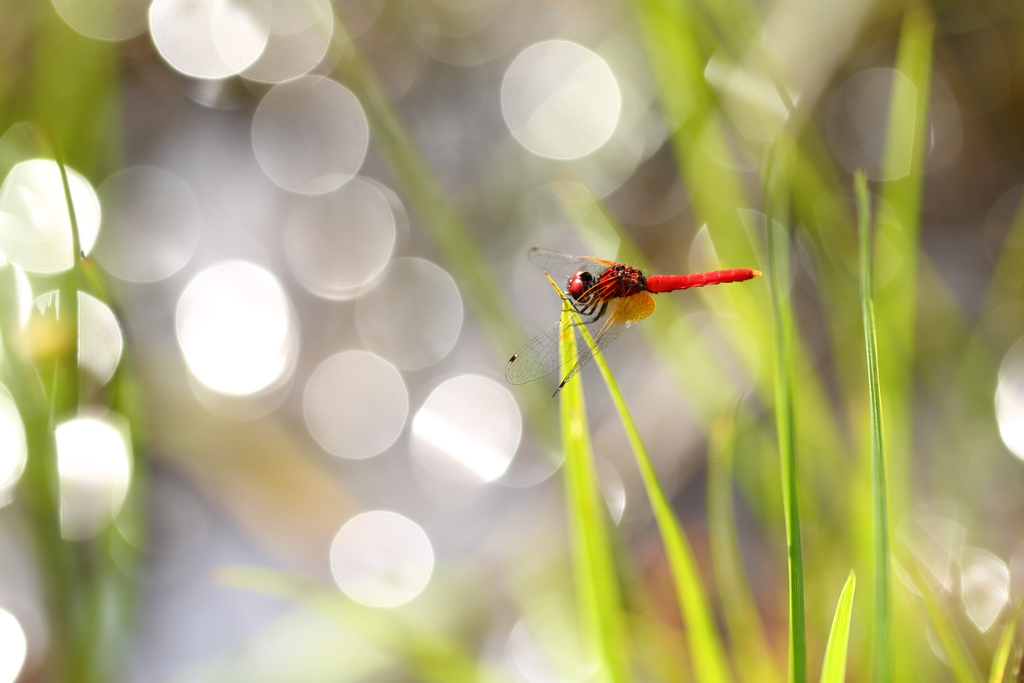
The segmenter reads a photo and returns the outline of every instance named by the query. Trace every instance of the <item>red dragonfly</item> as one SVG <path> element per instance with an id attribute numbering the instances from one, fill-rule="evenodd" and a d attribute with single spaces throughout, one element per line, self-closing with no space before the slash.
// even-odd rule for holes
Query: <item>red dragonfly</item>
<path id="1" fill-rule="evenodd" d="M 520 349 L 508 362 L 504 376 L 511 384 L 522 384 L 546 376 L 566 364 L 572 366 L 556 389 L 555 394 L 593 358 L 595 349 L 603 349 L 631 324 L 650 315 L 657 307 L 651 294 L 716 284 L 745 281 L 761 275 L 760 271 L 742 268 L 683 275 L 645 275 L 639 269 L 613 262 L 586 256 L 576 256 L 533 247 L 528 253 L 529 260 L 548 274 L 567 276 L 566 296 L 592 335 L 593 344 L 589 345 L 578 339 L 576 356 L 563 363 L 560 358 L 559 343 L 562 329 L 561 322 L 557 322 Z"/>

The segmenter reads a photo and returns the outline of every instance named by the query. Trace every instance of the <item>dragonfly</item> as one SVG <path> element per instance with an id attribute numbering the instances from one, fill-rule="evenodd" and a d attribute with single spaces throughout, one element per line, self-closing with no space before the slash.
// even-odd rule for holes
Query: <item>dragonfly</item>
<path id="1" fill-rule="evenodd" d="M 592 343 L 578 343 L 575 357 L 561 360 L 559 349 L 563 328 L 561 321 L 555 323 L 516 352 L 507 363 L 505 377 L 512 384 L 523 384 L 546 376 L 567 365 L 571 367 L 552 395 L 557 395 L 566 383 L 591 361 L 596 350 L 602 350 L 632 324 L 652 314 L 657 306 L 652 294 L 725 283 L 746 281 L 761 275 L 760 271 L 747 268 L 740 268 L 681 275 L 644 275 L 641 270 L 622 264 L 592 257 L 571 255 L 535 247 L 528 251 L 528 259 L 547 274 L 567 277 L 565 296 L 591 334 Z"/>

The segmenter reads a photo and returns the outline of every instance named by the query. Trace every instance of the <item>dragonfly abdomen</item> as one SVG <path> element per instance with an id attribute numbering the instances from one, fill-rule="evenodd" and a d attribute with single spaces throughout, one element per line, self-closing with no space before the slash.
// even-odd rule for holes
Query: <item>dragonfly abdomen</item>
<path id="1" fill-rule="evenodd" d="M 677 290 L 716 284 L 745 281 L 761 275 L 760 271 L 744 268 L 738 268 L 693 274 L 679 275 L 651 275 L 646 277 L 646 283 L 648 291 L 655 293 L 669 292 Z"/>

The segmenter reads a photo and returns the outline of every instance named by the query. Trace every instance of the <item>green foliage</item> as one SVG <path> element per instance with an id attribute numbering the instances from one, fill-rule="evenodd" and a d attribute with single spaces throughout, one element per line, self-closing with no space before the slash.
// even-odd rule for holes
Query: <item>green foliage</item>
<path id="1" fill-rule="evenodd" d="M 874 519 L 875 627 L 875 669 L 879 680 L 888 681 L 891 676 L 889 661 L 890 635 L 889 608 L 890 594 L 889 569 L 892 561 L 889 546 L 888 504 L 885 449 L 879 381 L 879 371 L 873 298 L 870 220 L 871 215 L 866 176 L 859 172 L 855 177 L 855 189 L 858 207 L 861 265 L 861 299 L 867 364 L 868 394 L 870 403 L 872 470 Z"/>
<path id="2" fill-rule="evenodd" d="M 39 127 L 24 125 L 24 150 L 36 157 L 53 159 L 59 167 L 72 232 L 73 268 L 43 280 L 42 285 L 56 288 L 58 303 L 23 326 L 16 316 L 19 306 L 13 268 L 0 265 L 0 339 L 2 343 L 0 381 L 14 400 L 24 424 L 27 460 L 17 491 L 23 502 L 50 627 L 51 651 L 40 674 L 46 679 L 72 682 L 109 680 L 118 671 L 125 651 L 125 635 L 133 618 L 137 586 L 125 574 L 137 560 L 138 549 L 125 545 L 122 567 L 116 567 L 107 547 L 119 541 L 116 529 L 110 527 L 89 541 L 75 542 L 63 539 L 61 490 L 54 427 L 91 409 L 108 408 L 128 419 L 129 425 L 138 425 L 139 404 L 132 391 L 131 362 L 123 358 L 113 378 L 102 388 L 91 387 L 83 379 L 79 359 L 79 291 L 110 302 L 102 275 L 80 253 L 77 222 L 69 188 L 62 147 L 57 138 Z M 128 505 L 124 512 L 142 526 L 144 517 L 142 510 Z M 136 447 L 133 469 L 137 474 L 145 470 Z"/>
<path id="3" fill-rule="evenodd" d="M 1002 682 L 1010 669 L 1024 600 L 1000 627 L 984 633 L 964 620 L 955 584 L 938 585 L 925 561 L 895 529 L 917 502 L 943 497 L 966 499 L 977 515 L 988 514 L 985 488 L 1002 477 L 991 405 L 1001 356 L 1024 332 L 1019 274 L 1024 271 L 1024 203 L 998 250 L 986 294 L 974 312 L 921 248 L 934 74 L 944 55 L 942 26 L 927 3 L 910 2 L 898 17 L 882 12 L 864 21 L 885 22 L 896 41 L 895 72 L 884 120 L 885 147 L 872 177 L 844 172 L 829 153 L 812 87 L 794 97 L 774 56 L 758 53 L 766 11 L 742 0 L 636 0 L 632 41 L 643 44 L 670 145 L 690 202 L 684 217 L 658 234 L 675 245 L 681 232 L 703 226 L 721 267 L 764 268 L 764 280 L 684 296 L 662 295 L 658 312 L 638 326 L 707 440 L 707 534 L 682 525 L 677 482 L 659 478 L 625 392 L 600 353 L 594 356 L 636 462 L 676 600 L 649 593 L 634 565 L 645 528 L 628 537 L 611 523 L 599 487 L 581 379 L 566 383 L 555 405 L 543 381 L 516 390 L 532 433 L 548 452 L 565 456 L 561 475 L 580 628 L 606 680 L 782 681 L 805 683 L 821 660 L 820 681 L 956 680 Z M 131 632 L 135 588 L 113 564 L 107 547 L 123 541 L 114 529 L 78 546 L 62 540 L 54 425 L 95 403 L 127 416 L 140 453 L 139 392 L 127 358 L 109 386 L 86 392 L 77 359 L 77 291 L 87 291 L 116 306 L 96 264 L 80 258 L 75 230 L 75 268 L 44 282 L 61 293 L 48 355 L 25 353 L 12 269 L 0 267 L 0 372 L 24 420 L 29 459 L 18 491 L 47 609 L 52 645 L 39 680 L 113 681 Z M 83 38 L 66 28 L 48 2 L 17 10 L 9 3 L 8 33 L 33 38 L 0 47 L 0 56 L 33 55 L 0 77 L 0 133 L 27 119 L 25 149 L 100 179 L 117 165 L 121 147 L 116 46 Z M 430 245 L 453 276 L 473 318 L 494 346 L 495 368 L 527 337 L 474 222 L 433 171 L 358 43 L 338 32 L 331 48 L 336 77 L 356 94 L 370 122 L 373 143 Z M 288 574 L 236 568 L 221 577 L 228 584 L 280 597 L 329 615 L 391 655 L 419 681 L 496 681 L 501 678 L 472 644 L 400 614 L 359 606 L 331 590 Z M 566 170 L 550 191 L 581 237 L 592 245 L 618 244 L 617 254 L 594 253 L 645 268 L 669 262 L 651 235 L 624 225 L 598 194 Z M 733 93 L 710 77 L 709 64 L 724 62 L 769 85 L 781 102 L 773 113 L 738 112 Z M 714 313 L 703 337 L 690 315 L 699 296 L 722 298 L 728 314 Z M 574 354 L 576 314 L 565 302 L 561 354 Z M 737 135 L 739 113 L 755 117 L 765 135 Z M 126 524 L 145 527 L 141 502 L 121 513 Z M 932 435 L 914 420 L 930 409 L 940 415 Z M 0 150 L 0 173 L 13 165 L 6 148 Z M 834 590 L 848 576 L 831 620 Z M 954 84 L 970 81 L 950 67 Z M 856 598 L 855 571 L 866 588 Z"/>
<path id="4" fill-rule="evenodd" d="M 595 359 L 625 430 L 639 469 L 644 486 L 663 540 L 682 617 L 690 636 L 690 655 L 694 665 L 696 680 L 702 683 L 724 683 L 731 680 L 725 654 L 701 578 L 687 537 L 655 472 L 648 453 L 612 372 L 600 351 L 596 350 Z M 563 324 L 566 330 L 565 338 L 575 340 L 571 331 L 574 324 L 580 330 L 586 344 L 593 345 L 593 339 L 564 294 L 559 290 L 563 303 Z M 579 433 L 580 422 L 585 431 L 585 418 L 580 417 L 580 421 L 569 424 L 563 421 L 563 438 L 571 438 Z M 577 379 L 566 384 L 578 392 L 581 382 Z M 567 399 L 563 399 L 563 407 L 567 405 Z"/>
<path id="5" fill-rule="evenodd" d="M 286 599 L 337 621 L 353 631 L 361 638 L 395 657 L 403 668 L 415 674 L 417 680 L 433 683 L 505 683 L 506 679 L 476 659 L 463 643 L 416 619 L 360 604 L 339 593 L 335 588 L 289 573 L 252 567 L 229 566 L 219 570 L 217 579 L 224 584 Z"/>
<path id="6" fill-rule="evenodd" d="M 852 570 L 842 592 L 836 609 L 825 652 L 820 683 L 843 683 L 846 677 L 847 649 L 855 589 L 855 575 Z"/>
<path id="7" fill-rule="evenodd" d="M 562 443 L 565 454 L 564 479 L 574 567 L 583 621 L 607 679 L 614 682 L 630 680 L 626 651 L 626 616 L 623 609 L 607 526 L 607 511 L 598 486 L 581 384 L 578 379 L 567 383 L 560 392 Z M 561 347 L 560 354 L 565 362 L 575 356 L 577 339 L 573 333 L 575 309 L 563 298 Z"/>

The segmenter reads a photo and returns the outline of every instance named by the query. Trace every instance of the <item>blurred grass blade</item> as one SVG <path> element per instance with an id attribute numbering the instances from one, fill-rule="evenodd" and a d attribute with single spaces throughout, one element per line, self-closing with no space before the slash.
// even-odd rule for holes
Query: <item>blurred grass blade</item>
<path id="1" fill-rule="evenodd" d="M 903 21 L 892 88 L 880 187 L 882 206 L 892 207 L 892 216 L 884 220 L 881 210 L 875 221 L 879 242 L 884 241 L 893 247 L 879 254 L 879 268 L 896 274 L 876 295 L 877 330 L 879 345 L 887 351 L 879 365 L 880 387 L 885 391 L 887 407 L 887 438 L 890 455 L 891 501 L 898 516 L 909 504 L 909 457 L 912 434 L 910 407 L 917 303 L 919 244 L 924 163 L 930 139 L 928 117 L 934 20 L 926 4 L 915 2 L 908 7 Z"/>
<path id="2" fill-rule="evenodd" d="M 1024 226 L 1024 193 L 1022 193 L 1012 220 L 1008 228 L 999 251 L 998 259 L 994 265 L 984 299 L 985 303 L 984 310 L 991 310 L 1004 302 L 1017 300 L 1020 289 L 1024 283 Z"/>
<path id="3" fill-rule="evenodd" d="M 925 605 L 946 659 L 953 672 L 955 680 L 959 683 L 980 683 L 981 679 L 976 666 L 968 651 L 966 646 L 957 634 L 954 627 L 943 610 L 942 606 L 931 590 L 926 588 L 924 598 Z"/>
<path id="4" fill-rule="evenodd" d="M 866 352 L 871 431 L 873 514 L 875 600 L 873 621 L 875 680 L 885 682 L 891 679 L 892 666 L 889 661 L 890 635 L 890 555 L 889 544 L 886 453 L 883 435 L 878 359 L 873 298 L 872 271 L 871 211 L 866 176 L 862 171 L 855 175 L 855 192 L 857 201 L 860 248 L 861 296 L 863 323 Z"/>
<path id="5" fill-rule="evenodd" d="M 217 575 L 220 583 L 294 601 L 340 621 L 358 635 L 390 652 L 420 680 L 432 683 L 503 683 L 504 679 L 477 661 L 468 648 L 454 639 L 441 634 L 434 625 L 419 625 L 394 611 L 358 604 L 337 590 L 290 573 L 262 568 L 238 566 L 220 568 Z"/>
<path id="6" fill-rule="evenodd" d="M 653 71 L 658 83 L 662 114 L 669 120 L 676 163 L 692 194 L 692 208 L 698 224 L 705 223 L 723 267 L 758 267 L 761 262 L 761 245 L 755 245 L 738 209 L 750 205 L 745 193 L 743 175 L 719 161 L 733 157 L 735 153 L 726 134 L 727 126 L 716 106 L 716 97 L 706 82 L 704 74 L 709 55 L 700 50 L 706 43 L 690 3 L 667 0 L 637 0 L 636 5 Z M 762 288 L 747 288 L 730 295 L 737 314 L 734 318 L 723 318 L 717 322 L 734 338 L 752 337 L 765 349 L 769 343 L 770 305 Z M 766 393 L 771 392 L 766 384 L 760 388 Z"/>
<path id="7" fill-rule="evenodd" d="M 1011 618 L 1005 627 L 992 661 L 988 683 L 1002 683 L 1013 646 L 1018 624 L 1024 612 L 1024 598 L 1022 596 Z"/>
<path id="8" fill-rule="evenodd" d="M 793 312 L 786 286 L 790 282 L 789 237 L 785 227 L 785 219 L 776 222 L 776 209 L 784 204 L 776 199 L 788 196 L 780 187 L 782 174 L 776 173 L 775 156 L 777 147 L 769 149 L 763 181 L 768 245 L 769 278 L 771 285 L 775 335 L 775 410 L 778 446 L 781 464 L 783 500 L 786 528 L 789 586 L 789 628 L 790 682 L 803 683 L 806 679 L 806 636 L 803 562 L 795 439 L 794 389 L 795 365 L 793 354 Z"/>
<path id="9" fill-rule="evenodd" d="M 707 480 L 707 527 L 717 592 L 720 598 L 733 649 L 738 678 L 742 680 L 764 683 L 781 683 L 783 677 L 777 666 L 744 568 L 734 511 L 733 484 L 733 453 L 735 446 L 736 419 L 730 414 L 724 414 L 717 419 L 710 430 Z"/>
<path id="10" fill-rule="evenodd" d="M 77 408 L 79 401 L 79 361 L 78 354 L 79 324 L 78 287 L 80 278 L 81 250 L 77 218 L 71 196 L 66 167 L 63 161 L 63 155 L 58 142 L 54 137 L 51 141 L 55 161 L 59 168 L 70 226 L 72 239 L 72 267 L 59 275 L 58 316 L 66 330 L 69 339 L 76 340 L 57 361 L 53 401 L 52 405 L 56 420 L 67 419 Z"/>
<path id="11" fill-rule="evenodd" d="M 982 679 L 975 662 L 962 639 L 960 638 L 945 611 L 943 605 L 935 593 L 930 583 L 925 579 L 919 566 L 912 556 L 900 554 L 900 565 L 906 572 L 920 594 L 934 632 L 942 649 L 945 661 L 953 672 L 954 679 L 959 683 L 981 683 Z"/>
<path id="12" fill-rule="evenodd" d="M 820 679 L 821 683 L 843 683 L 846 676 L 846 670 L 848 643 L 855 589 L 855 575 L 852 570 L 839 599 L 826 647 L 822 671 Z"/>
<path id="13" fill-rule="evenodd" d="M 454 204 L 448 197 L 391 103 L 384 88 L 356 44 L 348 36 L 340 16 L 335 12 L 334 22 L 340 28 L 332 34 L 332 50 L 337 63 L 335 69 L 338 78 L 358 99 L 368 119 L 373 141 L 411 206 L 459 286 L 459 292 L 483 326 L 500 356 L 504 358 L 522 345 L 526 337 L 510 304 L 502 290 L 503 278 L 496 277 L 491 265 L 480 250 Z M 542 441 L 554 443 L 555 431 L 549 397 L 540 383 L 532 383 L 519 388 L 529 399 L 523 404 L 530 420 Z"/>
<path id="14" fill-rule="evenodd" d="M 623 609 L 607 526 L 607 510 L 598 486 L 587 422 L 581 382 L 578 374 L 560 390 L 561 431 L 564 454 L 563 475 L 575 572 L 584 628 L 588 629 L 590 637 L 608 680 L 619 683 L 630 680 L 628 663 L 626 657 L 626 619 Z M 577 323 L 582 331 L 585 327 L 574 318 L 575 310 L 563 299 L 561 319 L 562 331 L 560 353 L 564 363 L 575 355 L 577 341 L 573 328 Z M 561 297 L 561 291 L 548 275 L 549 280 Z"/>
<path id="15" fill-rule="evenodd" d="M 480 318 L 495 344 L 500 348 L 513 348 L 523 336 L 508 302 L 502 293 L 499 284 L 454 205 L 446 194 L 392 105 L 382 85 L 357 47 L 343 31 L 338 31 L 333 44 L 334 50 L 340 60 L 337 67 L 339 79 L 353 91 L 367 114 L 374 142 L 433 241 L 442 254 L 460 286 L 460 291 Z"/>
<path id="16" fill-rule="evenodd" d="M 665 548 L 682 616 L 691 640 L 689 649 L 696 673 L 695 680 L 701 683 L 722 683 L 731 680 L 728 663 L 712 612 L 708 595 L 701 581 L 698 568 L 687 538 L 659 481 L 634 421 L 611 371 L 599 349 L 595 349 L 594 357 L 621 420 L 638 465 L 646 492 L 651 504 Z M 564 316 L 572 316 L 587 344 L 593 344 L 593 339 L 563 295 Z M 567 447 L 566 466 L 570 462 Z"/>

